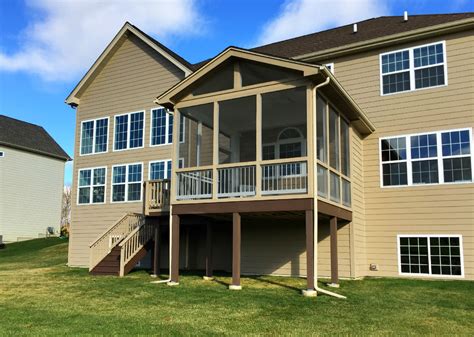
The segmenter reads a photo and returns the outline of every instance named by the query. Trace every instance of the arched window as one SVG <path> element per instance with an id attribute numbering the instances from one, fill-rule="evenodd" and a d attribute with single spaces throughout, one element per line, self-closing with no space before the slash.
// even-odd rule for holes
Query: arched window
<path id="1" fill-rule="evenodd" d="M 276 158 L 286 158 L 301 157 L 306 155 L 306 151 L 305 140 L 302 133 L 298 128 L 292 127 L 288 127 L 281 131 L 278 136 L 276 146 Z"/>

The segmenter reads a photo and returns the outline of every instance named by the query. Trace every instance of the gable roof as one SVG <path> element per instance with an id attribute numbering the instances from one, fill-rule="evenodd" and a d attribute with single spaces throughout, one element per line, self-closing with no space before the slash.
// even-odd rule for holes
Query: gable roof
<path id="1" fill-rule="evenodd" d="M 236 58 L 249 60 L 253 61 L 300 71 L 306 76 L 314 75 L 319 73 L 320 66 L 314 64 L 263 54 L 232 46 L 227 48 L 200 68 L 190 75 L 179 82 L 159 96 L 154 102 L 166 107 L 174 104 L 173 97 L 194 83 L 230 58 Z"/>
<path id="2" fill-rule="evenodd" d="M 183 58 L 159 42 L 143 32 L 133 25 L 128 22 L 127 21 L 102 53 L 68 96 L 65 101 L 68 105 L 77 106 L 80 102 L 80 91 L 90 83 L 94 75 L 98 73 L 103 65 L 107 60 L 109 56 L 115 49 L 120 40 L 128 34 L 132 33 L 157 52 L 159 53 L 184 72 L 186 76 L 192 73 L 193 66 Z"/>
<path id="3" fill-rule="evenodd" d="M 421 33 L 420 29 L 427 28 L 432 31 L 436 26 L 444 25 L 462 20 L 470 24 L 474 23 L 474 12 L 469 13 L 425 15 L 413 15 L 409 16 L 407 21 L 404 21 L 403 16 L 386 16 L 365 20 L 357 23 L 358 27 L 357 33 L 353 33 L 353 24 L 343 26 L 290 39 L 256 47 L 250 50 L 282 57 L 302 59 L 312 54 L 330 50 L 345 46 L 352 47 L 357 44 L 367 43 L 369 41 L 381 38 L 393 39 L 394 36 L 410 32 Z"/>
<path id="4" fill-rule="evenodd" d="M 72 159 L 68 155 L 47 132 L 43 127 L 2 115 L 0 115 L 0 145 L 19 149 L 30 152 L 68 161 Z"/>

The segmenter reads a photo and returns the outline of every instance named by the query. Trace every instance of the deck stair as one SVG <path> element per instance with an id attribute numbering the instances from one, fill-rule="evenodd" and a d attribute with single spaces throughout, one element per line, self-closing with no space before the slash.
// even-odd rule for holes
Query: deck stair
<path id="1" fill-rule="evenodd" d="M 90 265 L 89 270 L 92 275 L 114 275 L 123 276 L 130 272 L 137 263 L 145 256 L 147 251 L 150 247 L 150 243 L 153 237 L 154 225 L 141 214 L 135 213 L 127 213 L 95 240 L 90 246 Z"/>

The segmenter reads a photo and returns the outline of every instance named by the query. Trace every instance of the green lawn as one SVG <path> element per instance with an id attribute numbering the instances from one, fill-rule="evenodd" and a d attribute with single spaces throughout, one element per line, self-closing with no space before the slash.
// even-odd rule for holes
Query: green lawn
<path id="1" fill-rule="evenodd" d="M 178 287 L 149 283 L 152 279 L 144 272 L 135 272 L 123 278 L 111 277 L 91 277 L 84 269 L 74 269 L 66 267 L 67 241 L 55 238 L 50 238 L 12 244 L 0 252 L 0 335 L 75 335 L 79 334 L 124 335 L 197 335 L 331 335 L 335 334 L 380 335 L 459 335 L 474 336 L 474 282 L 458 281 L 431 281 L 388 279 L 371 279 L 341 282 L 339 292 L 348 296 L 347 301 L 322 295 L 316 298 L 305 298 L 299 294 L 305 283 L 304 279 L 272 277 L 242 278 L 243 291 L 227 291 L 228 277 L 218 277 L 217 282 L 205 282 L 197 275 L 183 276 Z"/>

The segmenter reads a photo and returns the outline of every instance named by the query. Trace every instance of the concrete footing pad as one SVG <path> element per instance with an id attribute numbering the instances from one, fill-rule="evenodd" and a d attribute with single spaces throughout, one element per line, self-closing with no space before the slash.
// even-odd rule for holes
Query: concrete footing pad
<path id="1" fill-rule="evenodd" d="M 229 285 L 229 290 L 241 290 L 242 288 L 242 286 L 240 285 Z"/>
<path id="2" fill-rule="evenodd" d="M 316 290 L 308 289 L 306 290 L 302 290 L 302 293 L 304 297 L 315 297 L 317 296 L 317 292 Z"/>
<path id="3" fill-rule="evenodd" d="M 179 284 L 179 282 L 175 282 L 171 281 L 166 283 L 168 284 L 166 285 L 171 286 L 178 286 Z"/>
<path id="4" fill-rule="evenodd" d="M 329 286 L 327 287 L 338 288 L 341 286 L 337 283 L 329 283 L 325 285 Z"/>
<path id="5" fill-rule="evenodd" d="M 214 279 L 214 277 L 204 276 L 203 275 L 203 280 L 208 281 L 213 281 Z"/>

